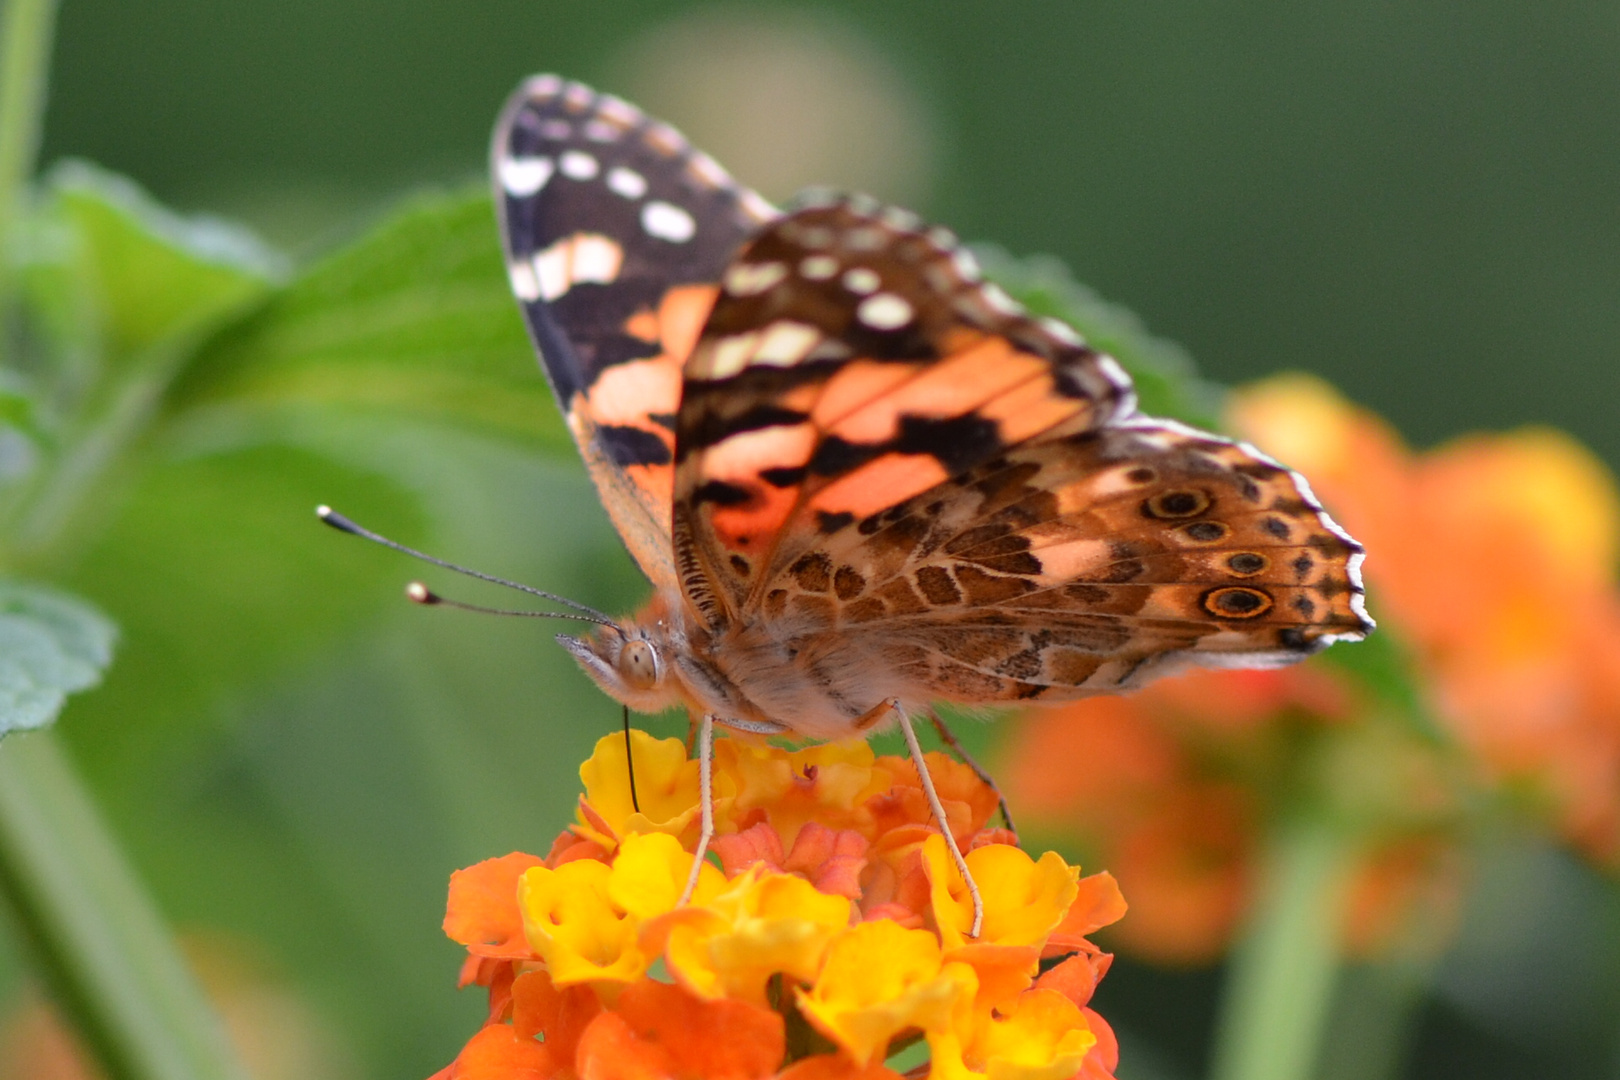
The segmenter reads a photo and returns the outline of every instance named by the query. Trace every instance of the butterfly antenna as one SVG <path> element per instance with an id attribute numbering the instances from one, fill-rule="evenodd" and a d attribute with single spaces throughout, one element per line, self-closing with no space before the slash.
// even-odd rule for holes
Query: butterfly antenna
<path id="1" fill-rule="evenodd" d="M 419 580 L 407 584 L 405 591 L 408 599 L 423 606 L 443 606 L 483 614 L 520 617 L 566 619 L 613 626 L 611 622 L 588 615 L 571 612 L 549 612 L 494 608 L 471 604 L 450 599 L 435 593 Z"/>
<path id="2" fill-rule="evenodd" d="M 487 574 L 440 559 L 401 544 L 365 528 L 327 506 L 322 505 L 316 508 L 317 517 L 326 524 L 342 532 L 352 534 L 426 562 L 471 577 L 517 590 L 565 605 L 586 616 L 585 621 L 596 622 L 606 626 L 616 626 L 613 620 L 605 614 L 568 598 L 517 582 Z M 444 600 L 435 596 L 423 586 L 422 591 L 434 599 L 416 601 L 420 603 L 439 603 L 471 610 L 489 610 Z M 539 613 L 502 611 L 500 614 L 543 615 Z M 544 617 L 575 617 L 579 616 L 544 615 Z M 412 583 L 413 587 L 421 583 Z"/>
<path id="3" fill-rule="evenodd" d="M 630 795 L 634 812 L 641 813 L 636 789 L 630 733 L 631 734 L 629 711 L 627 705 L 623 705 L 623 727 L 625 743 Z"/>

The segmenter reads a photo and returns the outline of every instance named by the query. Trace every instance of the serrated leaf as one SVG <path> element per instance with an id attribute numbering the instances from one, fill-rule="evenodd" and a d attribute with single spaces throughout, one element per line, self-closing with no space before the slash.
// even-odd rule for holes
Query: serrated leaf
<path id="1" fill-rule="evenodd" d="M 18 582 L 0 582 L 0 737 L 12 731 L 42 727 L 56 718 L 69 695 L 96 686 L 111 659 L 116 630 L 112 622 L 85 602 L 53 590 Z"/>
<path id="2" fill-rule="evenodd" d="M 1090 345 L 1113 356 L 1133 377 L 1143 413 L 1174 418 L 1208 428 L 1217 428 L 1223 389 L 1198 377 L 1192 357 L 1178 344 L 1150 333 L 1138 315 L 1125 306 L 1105 300 L 1089 287 L 1077 282 L 1064 264 L 1054 257 L 1039 255 L 1018 259 L 990 245 L 975 245 L 974 252 L 984 266 L 986 274 L 1036 314 L 1058 318 L 1076 328 Z"/>

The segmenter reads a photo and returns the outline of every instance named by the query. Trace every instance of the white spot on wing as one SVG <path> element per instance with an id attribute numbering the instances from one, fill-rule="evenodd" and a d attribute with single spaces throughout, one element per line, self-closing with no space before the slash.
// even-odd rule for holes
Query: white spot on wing
<path id="1" fill-rule="evenodd" d="M 517 262 L 508 266 L 509 277 L 514 294 L 522 301 L 531 302 L 540 298 L 541 292 L 540 285 L 533 265 L 527 262 Z"/>
<path id="2" fill-rule="evenodd" d="M 499 180 L 503 189 L 512 196 L 522 198 L 532 196 L 544 187 L 554 172 L 554 165 L 550 158 L 536 156 L 503 158 L 498 165 Z"/>
<path id="3" fill-rule="evenodd" d="M 982 292 L 983 297 L 990 306 L 1003 314 L 1012 315 L 1023 315 L 1024 309 L 1003 290 L 993 283 L 983 285 Z"/>
<path id="4" fill-rule="evenodd" d="M 565 294 L 571 286 L 570 263 L 571 237 L 556 242 L 533 257 L 532 264 L 537 281 L 539 296 L 548 301 L 553 301 Z"/>
<path id="5" fill-rule="evenodd" d="M 746 333 L 725 338 L 717 342 L 710 351 L 707 365 L 701 365 L 693 374 L 714 379 L 728 378 L 745 368 L 753 354 L 755 344 L 759 337 L 758 333 Z"/>
<path id="6" fill-rule="evenodd" d="M 624 166 L 617 166 L 609 171 L 606 180 L 609 189 L 627 199 L 638 199 L 646 193 L 649 184 L 641 174 Z"/>
<path id="7" fill-rule="evenodd" d="M 1054 337 L 1067 344 L 1075 346 L 1084 346 L 1084 341 L 1072 328 L 1062 321 L 1047 316 L 1039 320 L 1041 327 Z"/>
<path id="8" fill-rule="evenodd" d="M 740 296 L 752 296 L 763 292 L 787 277 L 787 270 L 783 263 L 773 261 L 761 263 L 738 263 L 727 271 L 724 278 L 724 287 L 729 294 Z"/>
<path id="9" fill-rule="evenodd" d="M 587 234 L 576 237 L 571 262 L 571 283 L 591 282 L 605 284 L 611 283 L 616 279 L 623 260 L 623 248 L 615 241 L 600 234 Z"/>
<path id="10" fill-rule="evenodd" d="M 696 233 L 696 222 L 690 213 L 681 207 L 659 200 L 644 204 L 641 217 L 643 227 L 649 235 L 673 243 L 684 243 Z"/>
<path id="11" fill-rule="evenodd" d="M 525 82 L 525 92 L 528 97 L 541 99 L 553 97 L 562 89 L 563 81 L 559 76 L 552 74 L 546 74 L 533 77 Z"/>
<path id="12" fill-rule="evenodd" d="M 812 325 L 788 321 L 778 321 L 767 327 L 763 332 L 752 359 L 754 364 L 785 367 L 797 364 L 822 337 L 821 332 Z"/>
<path id="13" fill-rule="evenodd" d="M 567 121 L 556 119 L 541 120 L 539 127 L 541 135 L 551 140 L 560 141 L 572 138 L 573 132 L 572 125 Z"/>
<path id="14" fill-rule="evenodd" d="M 881 278 L 876 272 L 869 268 L 863 267 L 855 267 L 845 272 L 842 278 L 843 285 L 852 292 L 862 295 L 867 295 L 877 290 L 881 284 Z"/>
<path id="15" fill-rule="evenodd" d="M 799 265 L 800 274 L 807 279 L 818 281 L 830 279 L 838 270 L 839 264 L 836 259 L 827 255 L 818 254 L 805 257 Z"/>
<path id="16" fill-rule="evenodd" d="M 559 163 L 562 173 L 574 180 L 590 180 L 598 175 L 599 167 L 596 157 L 582 151 L 570 150 L 561 155 Z"/>
<path id="17" fill-rule="evenodd" d="M 754 220 L 761 222 L 770 220 L 777 216 L 777 209 L 766 200 L 751 190 L 744 189 L 739 192 L 739 202 L 744 213 Z"/>
<path id="18" fill-rule="evenodd" d="M 553 301 L 564 295 L 576 284 L 584 282 L 606 284 L 615 281 L 623 262 L 623 250 L 617 242 L 601 234 L 581 233 L 560 239 L 533 257 L 531 266 L 537 295 L 547 301 Z M 516 271 L 514 271 L 514 288 L 516 288 Z"/>
<path id="19" fill-rule="evenodd" d="M 857 317 L 864 325 L 879 330 L 893 330 L 905 325 L 913 318 L 913 308 L 906 300 L 892 293 L 877 293 L 864 300 L 857 309 Z"/>
<path id="20" fill-rule="evenodd" d="M 701 182 L 711 187 L 724 187 L 730 185 L 730 178 L 723 168 L 708 155 L 697 151 L 691 157 L 688 164 L 691 171 Z"/>
<path id="21" fill-rule="evenodd" d="M 603 95 L 596 104 L 597 111 L 602 117 L 626 127 L 634 125 L 641 117 L 641 112 L 621 99 L 610 95 Z"/>
<path id="22" fill-rule="evenodd" d="M 591 119 L 584 124 L 583 132 L 586 138 L 595 142 L 604 143 L 616 141 L 620 136 L 620 129 L 601 119 Z"/>

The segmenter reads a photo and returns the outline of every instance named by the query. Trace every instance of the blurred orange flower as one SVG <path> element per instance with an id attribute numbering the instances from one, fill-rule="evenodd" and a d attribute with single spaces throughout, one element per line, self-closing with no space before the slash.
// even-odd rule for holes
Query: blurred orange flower
<path id="1" fill-rule="evenodd" d="M 434 1080 L 652 1080 L 656 1078 L 899 1080 L 883 1063 L 896 1050 L 925 1037 L 932 1052 L 929 1076 L 1109 1080 L 1117 1063 L 1117 1043 L 1088 1000 L 1111 960 L 1087 936 L 1124 915 L 1125 905 L 1111 876 L 1086 877 L 1051 852 L 1036 860 L 1009 844 L 1012 834 L 985 826 L 997 796 L 968 769 L 940 755 L 927 755 L 952 828 L 985 892 L 985 934 L 965 938 L 972 906 L 922 798 L 916 769 L 905 759 L 876 756 L 864 742 L 787 751 L 757 741 L 723 740 L 715 747 L 716 853 L 724 870 L 706 863 L 690 903 L 676 907 L 691 865 L 696 794 L 682 743 L 631 732 L 629 745 L 637 767 L 639 812 L 629 798 L 625 743 L 617 734 L 603 739 L 581 772 L 586 788 L 576 824 L 560 836 L 545 860 L 515 852 L 453 874 L 444 929 L 469 951 L 461 980 L 488 988 L 488 1022 Z"/>
<path id="2" fill-rule="evenodd" d="M 1325 383 L 1301 375 L 1265 381 L 1238 396 L 1232 414 L 1237 430 L 1309 475 L 1326 504 L 1369 548 L 1366 577 L 1382 615 L 1413 651 L 1435 712 L 1492 778 L 1527 790 L 1546 805 L 1562 831 L 1589 854 L 1611 863 L 1620 858 L 1620 595 L 1614 578 L 1620 545 L 1620 496 L 1613 478 L 1593 454 L 1562 433 L 1538 427 L 1501 435 L 1474 435 L 1416 456 L 1376 417 L 1349 404 Z"/>

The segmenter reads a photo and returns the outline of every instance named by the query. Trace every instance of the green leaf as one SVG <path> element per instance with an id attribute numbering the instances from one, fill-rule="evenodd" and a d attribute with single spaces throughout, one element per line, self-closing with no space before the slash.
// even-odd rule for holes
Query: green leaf
<path id="1" fill-rule="evenodd" d="M 57 591 L 30 584 L 0 581 L 0 737 L 13 731 L 42 727 L 55 719 L 69 695 L 96 686 L 111 658 L 116 632 L 113 623 L 88 604 Z"/>
<path id="2" fill-rule="evenodd" d="M 402 422 L 419 420 L 512 439 L 572 457 L 574 453 L 528 340 L 502 264 L 491 202 L 480 193 L 428 194 L 413 199 L 364 238 L 313 266 L 259 311 L 220 336 L 197 356 L 173 394 L 171 418 L 197 446 L 276 441 L 288 415 L 333 417 L 334 410 L 383 413 Z"/>
<path id="3" fill-rule="evenodd" d="M 1152 415 L 1170 417 L 1208 428 L 1217 428 L 1223 389 L 1198 377 L 1192 357 L 1178 344 L 1151 334 L 1134 311 L 1103 299 L 1095 291 L 1076 281 L 1061 260 L 1042 254 L 1019 259 L 992 245 L 974 245 L 974 252 L 990 277 L 1036 314 L 1057 318 L 1076 328 L 1090 345 L 1114 357 L 1134 379 L 1142 412 Z"/>
<path id="4" fill-rule="evenodd" d="M 257 297 L 287 273 L 286 261 L 240 226 L 207 216 L 182 217 L 160 206 L 131 181 L 86 162 L 69 160 L 53 168 L 45 181 L 38 241 L 42 255 L 34 298 L 56 320 L 90 314 L 105 357 L 133 356 L 163 341 L 192 337 Z M 58 336 L 72 332 L 58 324 Z"/>

